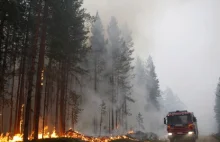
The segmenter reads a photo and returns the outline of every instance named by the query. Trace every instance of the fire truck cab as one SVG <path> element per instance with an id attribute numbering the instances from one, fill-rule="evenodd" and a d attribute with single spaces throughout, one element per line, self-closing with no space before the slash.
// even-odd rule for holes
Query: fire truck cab
<path id="1" fill-rule="evenodd" d="M 176 110 L 178 111 L 171 112 L 170 111 L 164 119 L 164 124 L 167 125 L 168 139 L 169 137 L 170 142 L 175 142 L 181 140 L 187 141 L 190 142 L 195 142 L 198 137 L 198 131 L 197 120 L 193 113 L 194 112 L 189 112 L 186 110 L 181 110 L 183 111 Z"/>

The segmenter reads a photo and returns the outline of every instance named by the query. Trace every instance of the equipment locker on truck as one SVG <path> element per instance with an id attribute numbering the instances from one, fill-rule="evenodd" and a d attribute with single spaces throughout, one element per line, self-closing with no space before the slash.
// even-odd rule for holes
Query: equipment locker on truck
<path id="1" fill-rule="evenodd" d="M 182 140 L 190 142 L 195 142 L 198 137 L 198 133 L 197 120 L 193 113 L 194 112 L 189 112 L 186 110 L 180 111 L 176 110 L 178 111 L 171 112 L 170 111 L 164 119 L 164 124 L 168 125 L 167 126 L 168 137 L 170 141 L 170 142 L 174 142 L 177 140 Z"/>

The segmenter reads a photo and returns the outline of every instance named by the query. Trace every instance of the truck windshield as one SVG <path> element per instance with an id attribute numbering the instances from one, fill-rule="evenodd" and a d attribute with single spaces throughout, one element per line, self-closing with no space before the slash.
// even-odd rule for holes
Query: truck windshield
<path id="1" fill-rule="evenodd" d="M 167 119 L 167 123 L 170 124 L 175 124 L 173 125 L 178 124 L 187 124 L 187 123 L 192 121 L 191 118 L 192 117 L 188 114 L 186 115 L 180 115 L 168 116 Z"/>

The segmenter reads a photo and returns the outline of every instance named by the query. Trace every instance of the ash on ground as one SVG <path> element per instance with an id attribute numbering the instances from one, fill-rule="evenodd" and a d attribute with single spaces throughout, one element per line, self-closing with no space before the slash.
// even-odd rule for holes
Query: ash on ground
<path id="1" fill-rule="evenodd" d="M 152 140 L 158 140 L 159 139 L 157 135 L 154 133 L 150 132 L 144 133 L 146 132 L 137 131 L 136 132 L 129 134 L 125 135 L 128 137 L 133 138 L 131 139 L 136 139 L 141 141 Z"/>

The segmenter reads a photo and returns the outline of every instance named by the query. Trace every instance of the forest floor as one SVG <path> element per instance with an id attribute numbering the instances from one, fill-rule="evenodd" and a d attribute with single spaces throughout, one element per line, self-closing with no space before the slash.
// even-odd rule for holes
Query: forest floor
<path id="1" fill-rule="evenodd" d="M 84 141 L 79 139 L 65 138 L 54 138 L 52 139 L 43 139 L 36 141 L 30 141 L 33 142 L 86 142 Z M 220 142 L 220 140 L 217 139 L 212 136 L 200 136 L 198 140 L 195 142 Z M 109 142 L 138 142 L 136 141 L 135 141 L 127 139 L 121 139 L 117 140 L 113 140 Z M 165 141 L 143 141 L 146 142 L 169 142 L 169 140 Z M 139 142 L 141 142 L 140 140 Z"/>
<path id="2" fill-rule="evenodd" d="M 42 139 L 35 141 L 29 141 L 32 142 L 86 142 L 84 141 L 79 139 L 65 138 L 54 138 L 52 139 Z M 136 141 L 135 141 L 127 139 L 121 139 L 117 140 L 113 140 L 108 142 L 138 142 Z M 146 142 L 169 142 L 167 141 L 143 141 Z M 141 142 L 140 140 L 139 142 Z"/>

